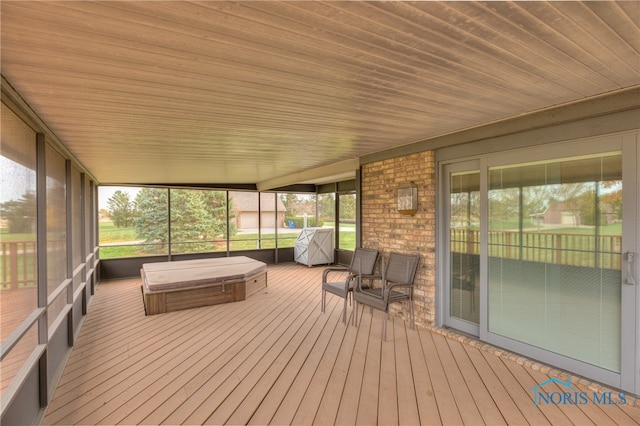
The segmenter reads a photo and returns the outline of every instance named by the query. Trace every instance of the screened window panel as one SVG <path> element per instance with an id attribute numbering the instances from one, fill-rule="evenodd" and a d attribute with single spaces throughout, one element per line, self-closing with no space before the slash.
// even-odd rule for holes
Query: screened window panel
<path id="1" fill-rule="evenodd" d="M 84 196 L 83 200 L 85 208 L 85 215 L 84 219 L 85 223 L 84 233 L 85 241 L 85 262 L 87 256 L 92 253 L 94 248 L 92 244 L 91 238 L 92 220 L 92 187 L 91 182 L 85 175 Z"/>
<path id="2" fill-rule="evenodd" d="M 300 232 L 301 222 L 296 213 L 298 210 L 298 197 L 303 194 L 285 193 L 277 193 L 278 201 L 278 212 L 282 215 L 283 221 L 278 228 L 277 245 L 280 248 L 293 247 Z"/>
<path id="3" fill-rule="evenodd" d="M 260 249 L 272 249 L 276 247 L 276 228 L 282 229 L 284 222 L 284 207 L 281 202 L 276 193 L 260 193 Z"/>
<path id="4" fill-rule="evenodd" d="M 168 188 L 154 188 L 101 186 L 98 190 L 99 209 L 98 216 L 98 237 L 101 259 L 145 256 L 160 254 L 168 254 L 169 245 L 168 220 Z"/>
<path id="5" fill-rule="evenodd" d="M 36 134 L 16 115 L 2 103 L 1 117 L 0 164 L 0 189 L 2 196 L 0 203 L 0 212 L 2 231 L 0 235 L 0 248 L 1 252 L 0 265 L 0 337 L 3 342 L 37 307 L 37 270 L 36 219 Z M 8 364 L 3 361 L 3 367 Z"/>
<path id="6" fill-rule="evenodd" d="M 192 253 L 222 251 L 226 251 L 226 234 L 227 230 L 226 209 L 226 191 L 178 189 L 172 189 L 170 193 L 171 197 L 170 215 L 171 219 L 171 253 Z"/>
<path id="7" fill-rule="evenodd" d="M 346 250 L 355 250 L 356 244 L 355 237 L 356 215 L 356 193 L 341 193 L 339 196 L 339 220 L 338 229 L 339 235 L 338 248 Z"/>
<path id="8" fill-rule="evenodd" d="M 240 250 L 260 249 L 259 230 L 260 222 L 258 192 L 229 191 L 229 201 L 230 217 L 232 229 L 229 240 L 229 250 L 235 251 Z"/>
<path id="9" fill-rule="evenodd" d="M 47 286 L 49 296 L 67 277 L 67 252 L 66 229 L 66 172 L 65 159 L 47 144 L 46 151 L 46 170 L 47 208 L 46 212 L 47 240 Z"/>
<path id="10" fill-rule="evenodd" d="M 81 233 L 80 231 L 82 223 L 81 216 L 81 174 L 78 169 L 72 166 L 71 177 L 71 188 L 70 192 L 71 196 L 71 219 L 73 226 L 72 231 L 72 260 L 74 271 L 83 261 L 81 246 Z"/>

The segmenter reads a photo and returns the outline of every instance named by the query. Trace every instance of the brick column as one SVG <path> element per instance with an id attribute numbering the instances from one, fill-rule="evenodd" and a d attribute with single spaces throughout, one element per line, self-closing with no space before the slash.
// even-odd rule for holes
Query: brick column
<path id="1" fill-rule="evenodd" d="M 363 165 L 361 174 L 362 232 L 363 247 L 378 249 L 385 258 L 392 251 L 403 253 L 418 253 L 422 256 L 416 277 L 415 300 L 414 306 L 417 325 L 433 325 L 435 320 L 435 178 L 435 154 L 432 150 Z M 412 216 L 405 216 L 398 212 L 396 194 L 398 187 L 407 186 L 411 181 L 418 187 L 418 212 Z M 408 312 L 405 305 L 392 308 L 392 314 L 408 319 Z"/>

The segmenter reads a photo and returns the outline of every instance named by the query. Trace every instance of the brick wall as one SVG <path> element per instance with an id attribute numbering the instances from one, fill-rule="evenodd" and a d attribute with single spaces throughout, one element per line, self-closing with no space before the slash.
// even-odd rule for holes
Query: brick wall
<path id="1" fill-rule="evenodd" d="M 390 251 L 405 253 L 420 253 L 421 259 L 416 279 L 414 311 L 416 318 L 416 324 L 424 326 L 433 325 L 435 320 L 435 190 L 435 154 L 432 150 L 363 165 L 361 173 L 362 233 L 362 247 L 377 249 L 386 257 Z M 399 187 L 405 186 L 412 182 L 418 187 L 418 212 L 412 216 L 404 216 L 396 210 L 397 203 L 396 192 Z M 391 314 L 409 318 L 405 303 L 399 308 L 392 309 Z"/>

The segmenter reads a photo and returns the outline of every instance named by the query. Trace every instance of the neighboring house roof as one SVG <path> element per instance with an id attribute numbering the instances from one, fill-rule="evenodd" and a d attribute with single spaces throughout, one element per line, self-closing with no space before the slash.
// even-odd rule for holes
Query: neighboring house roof
<path id="1" fill-rule="evenodd" d="M 253 192 L 230 192 L 229 195 L 233 202 L 233 210 L 240 212 L 241 211 L 258 211 L 257 193 Z M 277 210 L 280 212 L 285 212 L 286 210 L 285 206 L 280 198 L 271 193 L 261 193 L 260 206 L 261 211 L 275 211 L 276 201 L 277 203 Z"/>

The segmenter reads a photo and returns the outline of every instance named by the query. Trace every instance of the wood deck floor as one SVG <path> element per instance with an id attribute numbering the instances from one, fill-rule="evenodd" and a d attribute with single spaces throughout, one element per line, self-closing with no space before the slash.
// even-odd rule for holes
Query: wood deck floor
<path id="1" fill-rule="evenodd" d="M 550 378 L 543 373 L 429 330 L 412 330 L 401 320 L 390 321 L 386 343 L 381 341 L 382 314 L 363 312 L 358 327 L 341 323 L 342 299 L 328 295 L 327 314 L 320 313 L 321 267 L 309 268 L 293 264 L 269 266 L 267 289 L 245 301 L 150 316 L 144 315 L 139 279 L 102 283 L 97 290 L 88 315 L 44 419 L 43 424 L 384 424 L 447 424 L 561 424 L 640 424 L 640 408 L 627 405 L 534 405 L 531 388 Z M 556 384 L 549 384 L 545 391 L 562 391 Z"/>

